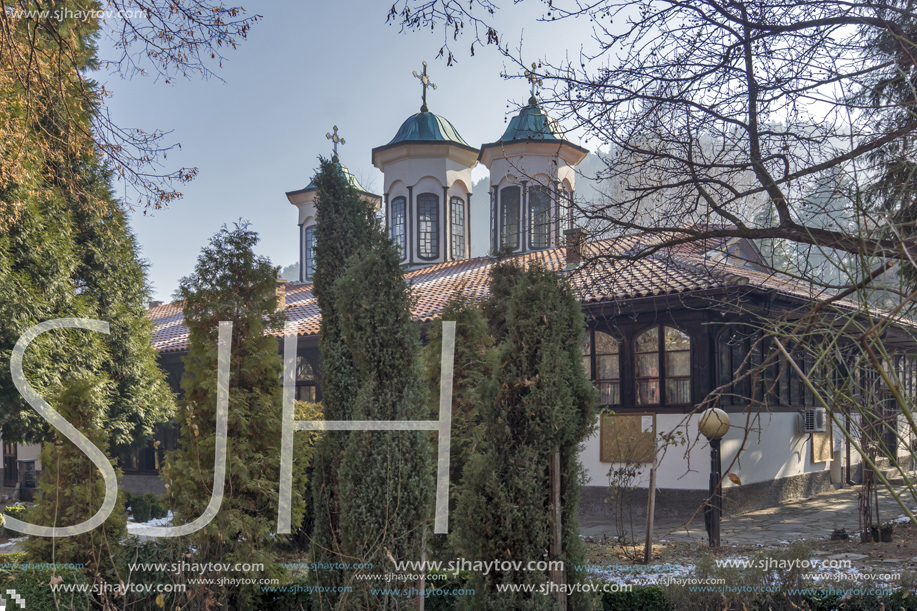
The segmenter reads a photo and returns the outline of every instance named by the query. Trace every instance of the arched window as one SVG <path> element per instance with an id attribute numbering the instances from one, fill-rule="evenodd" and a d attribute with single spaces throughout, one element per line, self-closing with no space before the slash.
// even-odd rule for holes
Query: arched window
<path id="1" fill-rule="evenodd" d="M 517 186 L 512 186 L 501 189 L 500 196 L 501 213 L 500 217 L 501 223 L 501 247 L 515 250 L 519 248 L 520 218 L 520 188 Z"/>
<path id="2" fill-rule="evenodd" d="M 315 268 L 315 225 L 304 228 L 304 279 L 309 280 L 313 279 Z"/>
<path id="3" fill-rule="evenodd" d="M 418 256 L 422 259 L 435 259 L 438 255 L 438 240 L 439 234 L 438 211 L 438 196 L 431 193 L 424 193 L 419 195 L 417 199 L 418 221 Z"/>
<path id="4" fill-rule="evenodd" d="M 405 212 L 406 206 L 406 201 L 404 197 L 397 197 L 392 201 L 391 208 L 391 236 L 401 252 L 402 260 L 405 256 L 406 252 L 406 216 Z"/>
<path id="5" fill-rule="evenodd" d="M 536 186 L 531 189 L 529 193 L 530 227 L 530 249 L 541 249 L 548 248 L 550 244 L 551 209 L 551 199 L 548 190 L 542 186 Z"/>
<path id="6" fill-rule="evenodd" d="M 691 351 L 690 338 L 684 333 L 672 327 L 656 326 L 645 331 L 637 337 L 634 344 L 636 383 L 636 401 L 638 405 L 681 405 L 691 403 Z"/>
<path id="7" fill-rule="evenodd" d="M 296 389 L 295 396 L 296 400 L 303 401 L 315 402 L 316 398 L 316 380 L 313 368 L 310 362 L 303 356 L 296 356 Z"/>
<path id="8" fill-rule="evenodd" d="M 463 200 L 458 197 L 452 197 L 450 201 L 451 227 L 451 239 L 452 255 L 454 259 L 465 259 L 465 205 Z"/>

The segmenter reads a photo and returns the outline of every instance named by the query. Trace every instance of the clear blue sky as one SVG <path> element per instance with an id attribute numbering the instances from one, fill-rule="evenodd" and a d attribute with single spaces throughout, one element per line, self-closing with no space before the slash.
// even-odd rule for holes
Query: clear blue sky
<path id="1" fill-rule="evenodd" d="M 262 237 L 258 250 L 276 265 L 288 265 L 298 260 L 297 212 L 283 193 L 306 186 L 314 173 L 319 155 L 330 155 L 330 143 L 324 136 L 336 123 L 347 143 L 340 150 L 342 160 L 369 191 L 381 193 L 382 175 L 371 164 L 371 148 L 388 143 L 406 118 L 420 109 L 420 84 L 412 75 L 425 59 L 438 89 L 427 94 L 430 110 L 449 119 L 468 143 L 474 146 L 497 140 L 505 128 L 507 115 L 528 98 L 528 82 L 500 78 L 504 67 L 516 72 L 495 49 L 477 46 L 474 58 L 469 55 L 470 37 L 452 44 L 459 61 L 452 67 L 435 57 L 442 42 L 442 33 L 399 33 L 399 28 L 384 24 L 389 3 L 376 1 L 299 2 L 288 0 L 244 5 L 263 17 L 236 51 L 229 51 L 218 80 L 178 80 L 169 85 L 142 77 L 126 80 L 107 74 L 95 75 L 114 94 L 107 104 L 120 126 L 173 131 L 168 137 L 183 147 L 168 156 L 169 167 L 198 166 L 199 177 L 181 189 L 186 197 L 162 211 L 132 215 L 132 226 L 147 261 L 155 299 L 169 300 L 181 277 L 191 273 L 201 247 L 222 226 L 244 217 Z M 533 3 L 509 8 L 497 18 L 512 49 L 518 47 L 521 36 L 526 61 L 577 52 L 590 33 L 587 23 L 539 24 L 536 20 L 545 4 Z M 473 251 L 480 254 L 488 236 L 472 235 Z M 475 180 L 487 175 L 481 165 L 475 171 Z M 477 214 L 486 202 L 474 202 Z M 110 55 L 103 40 L 100 54 Z"/>

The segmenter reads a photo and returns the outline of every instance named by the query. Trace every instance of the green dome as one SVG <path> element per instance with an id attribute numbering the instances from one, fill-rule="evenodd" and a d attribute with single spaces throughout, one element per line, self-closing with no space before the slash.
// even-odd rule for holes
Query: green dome
<path id="1" fill-rule="evenodd" d="M 469 145 L 465 142 L 451 123 L 441 116 L 428 112 L 420 112 L 410 117 L 403 123 L 393 139 L 388 143 L 387 147 L 403 142 L 453 142 L 468 147 Z"/>
<path id="2" fill-rule="evenodd" d="M 540 140 L 563 141 L 563 136 L 556 121 L 548 116 L 538 104 L 536 98 L 529 98 L 529 104 L 522 109 L 519 114 L 512 118 L 501 139 L 504 143 L 515 140 Z"/>
<path id="3" fill-rule="evenodd" d="M 361 192 L 367 192 L 344 164 L 342 164 L 337 156 L 332 157 L 332 162 L 336 171 L 342 176 L 356 189 Z M 306 192 L 316 190 L 317 186 L 312 181 L 302 192 Z"/>

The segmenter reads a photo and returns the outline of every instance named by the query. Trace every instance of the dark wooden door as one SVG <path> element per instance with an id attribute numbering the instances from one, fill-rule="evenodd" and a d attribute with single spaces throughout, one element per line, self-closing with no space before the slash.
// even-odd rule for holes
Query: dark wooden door
<path id="1" fill-rule="evenodd" d="M 18 487 L 18 480 L 17 446 L 15 443 L 5 442 L 3 444 L 3 485 L 6 487 Z"/>

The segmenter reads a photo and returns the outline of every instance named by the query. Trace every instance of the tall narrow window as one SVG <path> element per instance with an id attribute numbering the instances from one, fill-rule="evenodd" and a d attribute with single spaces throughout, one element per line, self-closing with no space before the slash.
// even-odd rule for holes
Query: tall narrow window
<path id="1" fill-rule="evenodd" d="M 592 366 L 592 331 L 586 330 L 582 344 L 583 356 L 583 367 L 587 379 L 593 379 Z"/>
<path id="2" fill-rule="evenodd" d="M 551 201 L 550 195 L 546 187 L 538 186 L 532 188 L 529 193 L 530 227 L 530 249 L 541 249 L 550 247 Z"/>
<path id="3" fill-rule="evenodd" d="M 417 199 L 418 219 L 418 256 L 422 259 L 435 259 L 438 255 L 438 244 L 439 232 L 438 211 L 439 199 L 437 195 L 430 193 L 419 194 Z"/>
<path id="4" fill-rule="evenodd" d="M 777 387 L 779 402 L 784 405 L 793 406 L 802 406 L 806 404 L 806 390 L 805 385 L 796 370 L 788 360 L 781 355 L 779 362 L 779 375 Z M 807 374 L 809 368 L 805 353 L 798 347 L 788 343 L 786 347 L 796 364 Z"/>
<path id="5" fill-rule="evenodd" d="M 555 193 L 556 204 L 555 235 L 556 243 L 561 244 L 564 237 L 564 230 L 568 228 L 568 215 L 570 208 L 570 204 L 567 193 L 562 186 L 558 185 L 558 189 Z"/>
<path id="6" fill-rule="evenodd" d="M 637 405 L 679 405 L 691 403 L 691 347 L 688 335 L 672 327 L 653 327 L 638 336 L 635 342 L 636 390 Z"/>
<path id="7" fill-rule="evenodd" d="M 659 354 L 659 331 L 656 326 L 642 333 L 636 340 L 635 345 L 636 373 L 636 401 L 638 405 L 660 404 L 660 377 Z"/>
<path id="8" fill-rule="evenodd" d="M 393 200 L 391 206 L 391 235 L 396 245 L 400 249 L 402 260 L 405 256 L 406 252 L 406 216 L 405 212 L 406 206 L 406 201 L 404 197 L 398 197 Z"/>
<path id="9" fill-rule="evenodd" d="M 315 269 L 315 225 L 304 228 L 304 276 L 306 280 L 312 280 Z"/>
<path id="10" fill-rule="evenodd" d="M 303 356 L 296 356 L 296 389 L 295 394 L 296 400 L 303 401 L 315 402 L 316 398 L 316 380 L 313 368 L 310 362 Z"/>
<path id="11" fill-rule="evenodd" d="M 690 378 L 691 374 L 690 339 L 686 334 L 672 327 L 664 327 L 665 373 L 666 382 L 665 389 L 665 402 L 670 405 L 690 403 Z"/>
<path id="12" fill-rule="evenodd" d="M 741 405 L 746 403 L 750 397 L 751 377 L 750 373 L 752 368 L 750 352 L 751 337 L 744 327 L 732 327 L 722 332 L 719 336 L 717 344 L 718 370 L 718 386 L 724 387 L 724 393 L 719 400 L 725 405 Z"/>
<path id="13" fill-rule="evenodd" d="M 601 405 L 620 405 L 620 353 L 619 342 L 609 334 L 599 331 L 595 331 L 595 340 L 596 382 L 600 395 Z"/>
<path id="14" fill-rule="evenodd" d="M 520 188 L 517 186 L 503 188 L 500 193 L 501 247 L 515 250 L 519 248 L 520 218 Z"/>
<path id="15" fill-rule="evenodd" d="M 455 197 L 451 197 L 451 239 L 452 255 L 454 259 L 465 259 L 465 207 L 464 202 L 461 198 Z"/>

